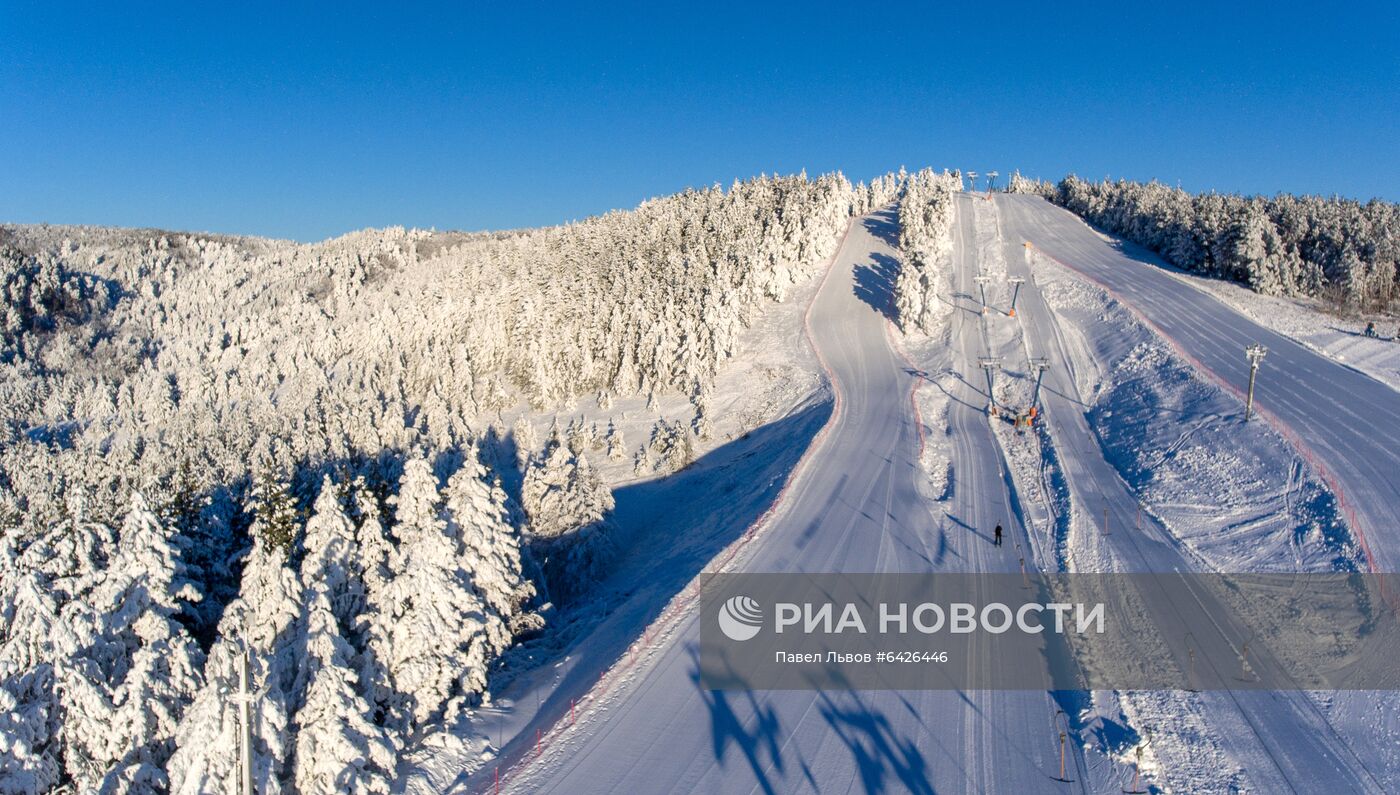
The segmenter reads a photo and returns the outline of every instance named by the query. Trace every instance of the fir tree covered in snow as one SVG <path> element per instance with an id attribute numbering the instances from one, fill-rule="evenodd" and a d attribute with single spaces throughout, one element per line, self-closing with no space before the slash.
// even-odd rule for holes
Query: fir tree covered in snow
<path id="1" fill-rule="evenodd" d="M 938 300 L 936 269 L 948 269 L 952 265 L 946 259 L 953 246 L 951 234 L 954 218 L 953 196 L 961 182 L 961 175 L 944 172 L 938 175 L 929 169 L 923 169 L 906 180 L 899 206 L 901 265 L 895 280 L 894 295 L 895 316 L 901 329 L 907 333 L 914 331 L 931 334 Z"/>
<path id="2" fill-rule="evenodd" d="M 177 617 L 183 603 L 200 597 L 184 576 L 184 569 L 170 538 L 141 494 L 135 493 L 120 533 L 118 551 L 103 583 L 98 587 L 93 606 L 107 608 L 91 616 L 96 638 L 62 667 L 61 683 L 70 717 L 65 723 L 68 773 L 81 788 L 93 788 L 108 792 L 157 792 L 165 788 L 164 766 L 174 748 L 174 738 L 180 717 L 201 687 L 204 656 Z"/>
<path id="3" fill-rule="evenodd" d="M 311 518 L 307 522 L 301 539 L 304 552 L 300 569 L 301 582 L 304 590 L 325 596 L 341 626 L 354 626 L 365 604 L 364 566 L 357 551 L 356 529 L 344 512 L 338 487 L 326 475 L 316 500 Z M 371 553 L 370 565 L 376 565 Z"/>
<path id="4" fill-rule="evenodd" d="M 682 470 L 691 464 L 694 459 L 694 443 L 689 429 L 682 422 L 671 422 L 661 419 L 654 425 L 646 451 L 646 458 L 653 463 L 654 470 L 662 474 L 669 474 Z"/>
<path id="5" fill-rule="evenodd" d="M 444 519 L 436 477 L 427 461 L 417 457 L 406 464 L 396 497 L 394 533 L 399 539 L 400 567 L 386 590 L 381 613 L 374 616 L 385 642 L 378 658 L 387 670 L 397 702 L 388 709 L 414 729 L 451 716 L 467 700 L 484 690 L 492 645 L 488 635 L 489 609 L 476 592 L 470 574 L 461 568 L 460 544 Z"/>
<path id="6" fill-rule="evenodd" d="M 527 609 L 535 594 L 535 587 L 524 577 L 519 533 L 510 521 L 506 495 L 479 459 L 478 451 L 472 448 L 461 467 L 449 480 L 446 493 L 446 507 L 453 527 L 460 541 L 463 568 L 471 572 L 474 588 L 512 635 L 541 627 L 540 618 Z M 502 649 L 509 641 L 509 637 L 499 640 Z"/>
<path id="7" fill-rule="evenodd" d="M 177 749 L 169 765 L 172 791 L 183 793 L 227 791 L 236 773 L 237 746 L 232 740 L 236 727 L 237 658 L 246 651 L 249 657 L 255 699 L 253 729 L 254 780 L 259 792 L 279 792 L 284 788 L 291 748 L 288 723 L 296 704 L 296 683 L 300 666 L 298 647 L 302 645 L 302 589 L 295 573 L 286 563 L 286 551 L 257 535 L 246 563 L 239 597 L 229 605 L 220 624 L 220 637 L 211 650 L 205 670 L 206 684 L 182 720 L 177 737 Z"/>
<path id="8" fill-rule="evenodd" d="M 567 599 L 601 576 L 613 551 L 607 519 L 614 506 L 612 492 L 588 462 L 585 454 L 576 454 L 556 435 L 527 468 L 521 490 L 522 506 L 528 517 L 532 546 L 545 574 L 551 596 L 557 599 Z"/>
<path id="9" fill-rule="evenodd" d="M 309 682 L 295 721 L 295 786 L 300 795 L 336 795 L 340 793 L 389 793 L 397 756 L 397 749 L 386 728 L 371 721 L 371 707 L 359 693 L 357 677 L 353 669 L 353 650 L 343 637 L 326 592 L 318 592 L 308 603 L 304 672 Z"/>

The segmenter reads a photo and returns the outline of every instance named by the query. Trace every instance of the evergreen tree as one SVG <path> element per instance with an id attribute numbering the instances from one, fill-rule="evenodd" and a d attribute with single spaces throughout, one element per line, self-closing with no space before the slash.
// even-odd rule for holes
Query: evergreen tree
<path id="1" fill-rule="evenodd" d="M 302 543 L 305 553 L 301 563 L 301 583 L 304 591 L 324 594 L 341 626 L 349 627 L 354 625 L 365 605 L 365 588 L 356 551 L 356 530 L 342 508 L 339 491 L 329 476 L 325 476 L 311 516 L 305 527 Z"/>
<path id="2" fill-rule="evenodd" d="M 607 455 L 610 460 L 617 461 L 622 460 L 626 454 L 626 447 L 623 432 L 610 420 L 606 435 L 606 439 Z"/>
<path id="3" fill-rule="evenodd" d="M 289 756 L 288 717 L 296 708 L 297 653 L 303 627 L 300 583 L 295 573 L 286 565 L 286 551 L 255 534 L 253 547 L 246 562 L 239 597 L 229 604 L 219 626 L 220 638 L 211 650 L 205 669 L 206 683 L 180 723 L 175 750 L 169 766 L 172 791 L 180 794 L 228 790 L 235 772 L 237 746 L 229 741 L 236 728 L 237 706 L 229 696 L 237 692 L 236 661 L 245 649 L 250 657 L 251 689 L 256 695 L 253 734 L 256 791 L 280 792 L 286 776 Z"/>
<path id="4" fill-rule="evenodd" d="M 205 658 L 184 627 L 176 619 L 183 602 L 197 599 L 199 595 L 188 581 L 170 537 L 140 493 L 133 493 L 113 564 L 95 603 L 114 605 L 110 612 L 91 616 L 97 637 L 62 670 L 62 683 L 71 715 L 66 725 L 68 773 L 85 788 L 99 788 L 105 792 L 150 791 L 165 788 L 164 766 L 171 753 L 179 719 L 202 685 L 200 673 Z"/>
<path id="5" fill-rule="evenodd" d="M 353 650 L 340 634 L 339 625 L 326 594 L 322 592 L 311 598 L 308 607 L 306 647 L 306 675 L 309 680 L 304 701 L 296 715 L 295 785 L 301 795 L 335 795 L 339 793 L 388 793 L 396 765 L 397 750 L 386 729 L 371 722 L 370 707 L 358 692 L 356 675 L 353 670 Z"/>
<path id="6" fill-rule="evenodd" d="M 300 517 L 289 489 L 272 468 L 264 468 L 256 478 L 253 486 L 254 496 L 253 510 L 255 518 L 252 531 L 260 536 L 266 545 L 287 551 L 292 549 L 300 523 Z"/>
<path id="7" fill-rule="evenodd" d="M 470 577 L 459 565 L 459 545 L 441 515 L 437 484 L 430 465 L 419 457 L 407 463 L 395 498 L 395 534 L 400 540 L 400 567 L 386 590 L 383 612 L 373 617 L 387 642 L 379 657 L 388 672 L 399 702 L 388 707 L 389 714 L 403 714 L 411 728 L 420 728 L 434 721 L 448 719 L 469 699 L 484 690 L 488 657 L 486 606 L 475 594 Z"/>
<path id="8" fill-rule="evenodd" d="M 510 636 L 543 626 L 539 616 L 526 610 L 526 605 L 535 595 L 534 586 L 523 575 L 519 534 L 511 522 L 505 494 L 481 463 L 477 450 L 473 448 L 460 468 L 449 481 L 446 493 L 446 506 L 462 546 L 462 568 L 471 572 L 473 584 L 478 594 L 492 610 L 488 628 L 502 626 L 509 635 L 492 633 L 498 653 L 509 644 Z"/>

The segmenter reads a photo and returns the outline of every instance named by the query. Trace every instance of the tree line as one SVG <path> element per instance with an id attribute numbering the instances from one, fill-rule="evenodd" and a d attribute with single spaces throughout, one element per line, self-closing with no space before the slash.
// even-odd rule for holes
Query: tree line
<path id="1" fill-rule="evenodd" d="M 1105 231 L 1122 236 L 1159 254 L 1170 263 L 1186 271 L 1233 280 L 1263 294 L 1322 298 L 1349 311 L 1393 311 L 1400 283 L 1400 205 L 1376 199 L 1364 203 L 1338 197 L 1279 195 L 1271 197 L 1211 193 L 1193 194 L 1155 182 L 1108 181 L 1088 182 L 1070 174 L 1056 185 L 1017 178 L 1013 178 L 1012 190 L 1039 193 Z"/>

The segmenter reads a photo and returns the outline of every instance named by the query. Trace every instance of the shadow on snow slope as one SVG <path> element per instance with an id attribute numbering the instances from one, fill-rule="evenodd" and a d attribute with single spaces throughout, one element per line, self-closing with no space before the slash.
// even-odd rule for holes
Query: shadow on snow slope
<path id="1" fill-rule="evenodd" d="M 498 755 L 508 761 L 533 751 L 537 728 L 546 733 L 555 722 L 567 718 L 573 699 L 580 699 L 682 590 L 768 509 L 833 409 L 829 398 L 812 400 L 785 417 L 715 449 L 684 470 L 667 477 L 626 485 L 615 491 L 614 539 L 618 552 L 609 572 L 588 597 L 560 611 L 543 634 L 508 652 L 491 688 L 498 705 L 511 712 L 509 737 Z M 495 735 L 488 719 L 477 727 Z M 455 784 L 465 783 L 467 772 Z"/>

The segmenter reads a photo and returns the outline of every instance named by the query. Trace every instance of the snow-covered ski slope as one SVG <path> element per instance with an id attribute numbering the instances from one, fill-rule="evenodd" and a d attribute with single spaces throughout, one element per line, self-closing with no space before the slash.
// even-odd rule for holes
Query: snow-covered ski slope
<path id="1" fill-rule="evenodd" d="M 1119 694 L 1128 712 L 1157 737 L 1149 749 L 1168 783 L 1204 791 L 1242 786 L 1260 792 L 1383 792 L 1383 762 L 1354 751 L 1351 734 L 1359 729 L 1353 724 L 1334 725 L 1308 693 L 1294 692 L 1220 692 L 1161 694 Z M 996 214 L 1007 275 L 1027 278 L 1020 292 L 1016 319 L 993 309 L 984 324 L 993 354 L 1004 355 L 1007 369 L 1023 371 L 1026 354 L 1050 361 L 1041 396 L 1046 421 L 1073 507 L 1092 517 L 1093 532 L 1067 541 L 1104 571 L 1181 572 L 1203 569 L 1153 516 L 1138 514 L 1139 501 L 1110 462 L 1089 423 L 1073 375 L 1066 370 L 1074 358 L 1066 352 L 1069 336 L 1047 304 L 1021 250 L 1027 239 L 1009 218 L 1022 222 L 1049 214 L 1053 223 L 1063 211 L 1043 201 L 1026 208 L 1017 196 L 996 196 Z M 1190 645 L 1238 643 L 1238 639 L 1199 619 L 1203 613 L 1228 623 L 1232 610 L 1208 590 L 1190 586 L 1197 604 L 1174 604 L 1172 594 L 1142 593 L 1144 606 L 1165 637 L 1173 641 L 1166 651 L 1186 671 Z M 973 272 L 966 256 L 955 259 L 955 285 L 970 295 Z M 972 238 L 970 203 L 985 200 L 961 196 L 959 238 Z M 1266 638 L 1254 641 L 1254 656 L 1271 655 Z M 1142 262 L 1129 262 L 1122 267 L 1152 268 Z M 1109 532 L 1102 535 L 1100 516 L 1107 518 Z M 1138 655 L 1153 654 L 1153 649 L 1139 649 Z M 1201 730 L 1194 737 L 1183 726 Z"/>
<path id="2" fill-rule="evenodd" d="M 538 762 L 509 771 L 505 791 L 574 793 L 657 792 L 831 792 L 1042 791 L 1058 773 L 1058 738 L 1052 724 L 1060 705 L 1046 692 L 708 692 L 697 687 L 694 651 L 699 626 L 691 617 L 680 627 L 668 645 L 643 662 L 628 680 L 553 743 Z M 890 347 L 887 316 L 896 234 L 893 213 L 886 211 L 857 221 L 811 310 L 811 336 L 842 397 L 830 430 L 811 454 L 771 523 L 734 563 L 734 568 L 754 572 L 1018 571 L 1014 542 L 1030 543 L 1012 513 L 999 454 L 975 390 L 975 343 L 958 354 L 957 366 L 969 375 L 954 391 L 958 403 L 949 414 L 958 478 L 944 516 L 921 490 L 925 479 L 918 465 L 920 441 L 909 393 L 921 381 L 910 364 Z M 1092 782 L 1117 781 L 1125 774 L 1102 756 L 1083 754 L 1071 744 L 1071 791 L 1093 791 Z M 470 782 L 472 791 L 495 786 L 489 765 Z M 1000 521 L 1008 530 L 1006 547 L 993 548 L 990 529 Z"/>
<path id="3" fill-rule="evenodd" d="M 1375 572 L 1400 572 L 1400 479 L 1394 470 L 1400 458 L 1400 396 L 1393 388 L 1259 325 L 1173 273 L 1145 250 L 1124 242 L 1106 240 L 1072 214 L 1035 196 L 998 195 L 1007 241 L 1029 241 L 1041 251 L 1104 286 L 1169 339 L 1196 364 L 1235 390 L 1245 391 L 1249 379 L 1244 347 L 1257 343 L 1269 348 L 1256 385 L 1256 406 L 1296 439 L 1351 514 L 1353 530 Z"/>
<path id="4" fill-rule="evenodd" d="M 977 313 L 973 279 L 981 270 L 971 197 L 959 196 L 948 345 L 932 362 L 911 362 L 899 352 L 887 321 L 897 231 L 888 210 L 857 220 L 810 309 L 810 338 L 841 396 L 827 433 L 814 445 L 766 527 L 726 568 L 752 572 L 1018 571 L 1021 548 L 1029 563 L 1053 565 L 1043 527 L 1025 527 L 1007 467 L 986 416 L 981 355 L 1015 355 L 1015 335 L 1025 334 L 1030 354 L 1055 357 L 1055 321 L 1033 281 L 1021 291 L 1021 319 Z M 1100 750 L 1095 727 L 1070 725 L 1069 785 L 1058 782 L 1057 709 L 1076 717 L 1089 703 L 1088 693 L 1004 692 L 711 692 L 698 688 L 695 655 L 699 623 L 690 615 L 655 633 L 663 636 L 567 726 L 555 726 L 540 757 L 501 766 L 504 792 L 1083 792 L 1116 791 L 1130 780 L 1132 771 Z M 1384 791 L 1376 763 L 1349 750 L 1350 726 L 1335 727 L 1304 693 L 1246 693 L 1158 699 L 1129 712 L 1156 721 L 1182 719 L 1205 734 L 1200 745 L 1158 746 L 1156 765 L 1164 783 L 1208 789 L 1217 784 L 1269 791 Z M 1098 262 L 1101 271 L 1146 271 L 1147 306 L 1175 307 L 1181 299 L 1214 303 L 1201 312 L 1208 322 L 1271 346 L 1266 378 L 1307 366 L 1273 354 L 1290 346 L 1150 264 L 1125 255 L 1061 210 L 1037 198 L 996 197 L 1007 272 L 1029 275 L 1018 249 L 1028 239 L 1061 260 Z M 1104 499 L 1120 532 L 1106 539 L 1114 569 L 1171 571 L 1197 567 L 1149 516 L 1140 535 L 1132 531 L 1136 501 L 1104 457 L 1064 374 L 1050 371 L 1046 400 L 1072 496 L 1098 512 Z M 933 500 L 918 462 L 925 433 L 945 434 L 953 481 L 946 500 Z M 946 426 L 922 430 L 909 395 L 914 388 L 947 390 Z M 1221 378 L 1231 377 L 1226 362 L 1244 358 L 1229 339 L 1220 342 L 1200 328 L 1206 351 L 1217 348 Z M 496 769 L 489 763 L 460 786 L 468 792 L 492 792 Z M 1181 620 L 1168 605 L 1152 605 L 1153 615 L 1170 626 Z M 1009 531 L 1005 547 L 992 547 L 990 529 L 999 522 Z M 1366 378 L 1296 346 L 1296 352 L 1357 378 Z M 934 368 L 951 371 L 953 379 L 929 384 Z M 1283 389 L 1259 391 L 1266 409 Z M 1346 480 L 1352 472 L 1337 468 L 1349 493 L 1363 490 Z M 1219 778 L 1207 775 L 1214 765 L 1228 770 Z M 1178 339 L 1189 355 L 1211 362 Z"/>

